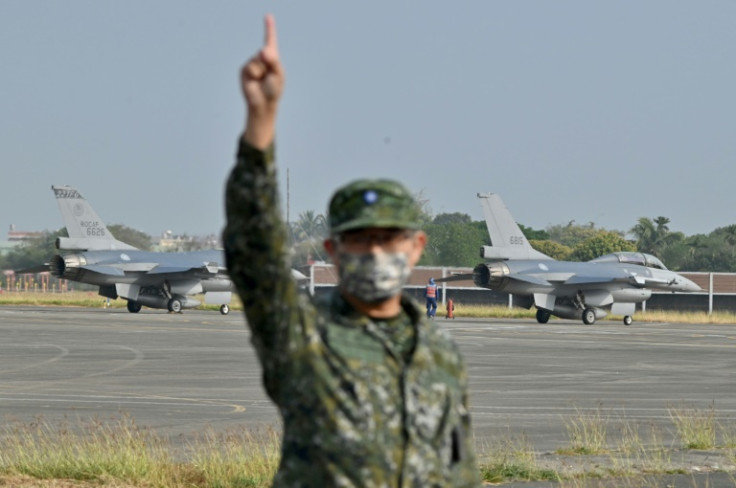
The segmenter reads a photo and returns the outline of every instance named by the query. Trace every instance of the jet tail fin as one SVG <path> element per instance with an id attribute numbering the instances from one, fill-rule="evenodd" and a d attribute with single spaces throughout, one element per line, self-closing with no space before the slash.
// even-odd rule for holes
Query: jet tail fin
<path id="1" fill-rule="evenodd" d="M 481 202 L 492 246 L 482 246 L 481 255 L 484 259 L 495 260 L 517 259 L 521 260 L 540 259 L 553 259 L 546 255 L 533 249 L 498 194 L 486 193 L 478 193 L 477 195 Z"/>
<path id="2" fill-rule="evenodd" d="M 61 186 L 51 185 L 53 189 L 69 238 L 59 237 L 56 244 L 58 249 L 97 250 L 135 250 L 136 248 L 114 238 L 105 224 L 92 207 L 75 188 L 68 186 Z"/>

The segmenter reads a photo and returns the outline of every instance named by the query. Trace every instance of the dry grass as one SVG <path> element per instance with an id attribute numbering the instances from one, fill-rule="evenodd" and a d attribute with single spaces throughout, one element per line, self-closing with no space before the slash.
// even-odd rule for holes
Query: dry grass
<path id="1" fill-rule="evenodd" d="M 711 406 L 705 410 L 685 406 L 673 407 L 668 408 L 668 412 L 677 432 L 683 448 L 704 450 L 716 447 L 716 434 L 717 426 L 714 404 L 711 402 Z"/>
<path id="2" fill-rule="evenodd" d="M 261 431 L 253 431 L 242 427 L 236 430 L 223 433 L 208 431 L 189 447 L 190 468 L 196 476 L 206 480 L 222 480 L 231 483 L 224 486 L 254 487 L 268 486 L 276 472 L 280 458 L 280 436 L 272 427 Z M 217 486 L 210 483 L 207 486 Z"/>
<path id="3" fill-rule="evenodd" d="M 667 430 L 676 432 L 676 437 L 672 445 L 664 444 L 661 427 L 653 424 L 639 424 L 620 416 L 611 415 L 599 406 L 589 410 L 576 409 L 576 414 L 564 420 L 568 429 L 569 445 L 556 451 L 557 455 L 575 456 L 581 460 L 576 464 L 567 457 L 567 472 L 558 472 L 561 479 L 574 481 L 568 486 L 589 486 L 576 484 L 575 480 L 595 478 L 614 478 L 619 481 L 623 478 L 630 480 L 614 486 L 650 486 L 639 482 L 652 475 L 687 474 L 694 470 L 718 470 L 730 473 L 736 472 L 734 449 L 728 442 L 732 439 L 733 427 L 725 426 L 716 421 L 717 415 L 713 404 L 709 408 L 703 409 L 683 406 L 667 408 L 673 428 Z M 690 457 L 702 449 L 709 450 L 699 459 L 710 459 L 711 466 L 694 467 Z M 725 440 L 724 445 L 718 446 L 715 439 L 719 436 Z M 611 432 L 619 433 L 612 442 L 607 441 Z"/>
<path id="4" fill-rule="evenodd" d="M 37 306 L 85 307 L 90 308 L 125 308 L 127 304 L 126 300 L 122 299 L 110 300 L 108 305 L 107 299 L 92 291 L 78 291 L 61 293 L 25 292 L 6 292 L 0 293 L 0 305 L 20 306 L 24 305 Z M 242 305 L 236 294 L 233 294 L 233 298 L 230 306 L 232 310 L 242 310 Z M 219 305 L 203 305 L 197 308 L 207 310 L 219 310 Z M 204 296 L 195 296 L 194 298 L 204 302 Z"/>
<path id="5" fill-rule="evenodd" d="M 62 293 L 40 292 L 29 291 L 25 292 L 5 291 L 0 294 L 0 305 L 65 306 L 103 308 L 107 306 L 107 300 L 93 291 L 79 291 Z M 710 324 L 731 324 L 736 323 L 736 314 L 728 312 L 715 312 L 710 315 L 704 312 L 682 312 L 654 310 L 643 312 L 638 312 L 634 317 L 637 322 L 695 323 Z M 517 319 L 521 318 L 532 319 L 536 317 L 536 311 L 516 307 L 510 308 L 504 305 L 467 305 L 455 302 L 454 315 L 458 318 L 496 318 Z M 242 310 L 242 305 L 236 293 L 232 297 L 231 310 Z M 110 301 L 110 308 L 125 308 L 127 302 L 122 299 Z M 447 313 L 445 306 L 439 305 L 437 313 L 437 317 L 444 317 Z M 218 310 L 220 306 L 214 305 L 201 305 L 199 309 Z M 624 317 L 614 316 L 609 316 L 605 319 L 619 321 Z M 195 297 L 203 302 L 203 296 Z M 550 320 L 558 320 L 554 316 Z"/>
<path id="6" fill-rule="evenodd" d="M 634 316 L 637 321 L 644 322 L 660 322 L 691 323 L 714 324 L 732 324 L 736 323 L 736 314 L 729 312 L 714 312 L 709 315 L 705 312 L 677 312 L 657 310 L 638 313 Z"/>
<path id="7" fill-rule="evenodd" d="M 24 292 L 11 292 L 5 291 L 0 296 L 0 305 L 21 305 L 44 306 L 71 306 L 101 308 L 106 307 L 106 299 L 95 292 L 89 291 L 79 291 L 62 293 Z M 124 308 L 127 303 L 123 300 L 110 300 L 110 306 L 116 308 Z"/>
<path id="8" fill-rule="evenodd" d="M 27 476 L 39 479 L 71 479 L 84 481 L 114 479 L 136 484 L 149 481 L 158 486 L 165 486 L 161 483 L 167 475 L 162 467 L 171 464 L 167 447 L 164 441 L 149 431 L 139 428 L 131 418 L 124 416 L 118 419 L 104 422 L 98 419 L 75 423 L 64 422 L 60 425 L 53 425 L 41 419 L 29 424 L 10 424 L 5 426 L 0 455 L 0 466 L 6 474 Z"/>
<path id="9" fill-rule="evenodd" d="M 272 428 L 263 433 L 244 430 L 222 433 L 207 432 L 186 448 L 184 453 L 177 452 L 167 439 L 139 426 L 127 415 L 118 418 L 105 421 L 95 419 L 53 425 L 41 419 L 29 424 L 7 423 L 0 433 L 0 486 L 78 487 L 97 486 L 112 487 L 197 488 L 257 488 L 269 486 L 279 462 L 279 437 Z"/>
<path id="10" fill-rule="evenodd" d="M 685 312 L 653 310 L 654 311 L 639 312 L 634 315 L 635 321 L 641 322 L 723 324 L 736 324 L 736 314 L 728 312 L 715 312 L 709 316 L 706 312 Z M 479 305 L 466 305 L 455 303 L 454 313 L 456 317 L 481 318 L 489 317 L 498 318 L 536 318 L 536 309 L 510 308 L 504 305 L 483 306 Z M 610 315 L 604 320 L 612 320 L 621 321 L 623 316 Z M 440 305 L 437 315 L 443 317 L 446 313 L 446 309 Z M 553 316 L 550 320 L 558 320 Z"/>
<path id="11" fill-rule="evenodd" d="M 693 477 L 693 486 L 699 486 L 693 476 L 698 473 L 718 471 L 725 472 L 727 479 L 736 480 L 736 449 L 733 423 L 730 427 L 714 421 L 717 416 L 712 404 L 708 409 L 681 406 L 675 409 L 668 408 L 673 423 L 670 427 L 632 421 L 623 414 L 615 415 L 599 406 L 589 409 L 575 408 L 575 414 L 561 418 L 567 428 L 568 444 L 554 452 L 541 454 L 534 451 L 528 439 L 524 437 L 515 439 L 507 435 L 488 445 L 479 446 L 480 469 L 484 480 L 495 485 L 512 481 L 558 481 L 561 488 L 622 487 L 663 487 L 663 476 L 678 475 L 686 482 L 688 476 Z M 692 443 L 687 439 L 704 437 L 709 440 L 713 438 L 713 430 L 725 443 L 720 447 L 708 442 L 708 451 L 702 452 L 695 448 L 682 447 Z M 672 444 L 665 444 L 663 430 L 676 433 L 677 437 Z"/>
<path id="12" fill-rule="evenodd" d="M 570 454 L 596 455 L 607 452 L 608 445 L 607 441 L 609 421 L 607 414 L 599 407 L 595 409 L 587 410 L 583 410 L 576 407 L 576 415 L 563 419 L 571 444 L 569 448 L 560 450 L 561 453 Z"/>
<path id="13" fill-rule="evenodd" d="M 241 428 L 225 432 L 205 431 L 184 447 L 175 448 L 168 439 L 138 425 L 127 415 L 121 414 L 118 418 L 69 421 L 53 425 L 41 419 L 28 424 L 6 423 L 0 430 L 0 485 L 25 488 L 257 488 L 269 486 L 278 466 L 280 441 L 279 432 L 269 427 L 253 430 Z M 601 486 L 650 486 L 650 476 L 691 472 L 692 465 L 688 461 L 673 462 L 673 455 L 684 459 L 690 451 L 663 444 L 660 429 L 650 425 L 639 425 L 623 417 L 614 416 L 599 406 L 590 410 L 579 409 L 563 422 L 568 426 L 569 447 L 543 455 L 535 451 L 529 439 L 507 435 L 479 448 L 479 468 L 484 481 L 496 484 L 518 481 L 547 480 L 561 482 L 560 486 L 583 487 L 593 480 L 601 480 Z M 704 434 L 710 439 L 710 429 L 714 428 L 721 437 L 732 443 L 734 431 L 710 420 L 717 416 L 712 406 L 704 410 L 688 407 L 668 408 L 676 431 L 693 431 L 695 435 Z M 719 469 L 734 473 L 734 445 L 726 443 L 724 447 L 710 446 L 708 456 L 725 460 Z M 685 446 L 686 440 L 681 434 L 677 442 Z"/>

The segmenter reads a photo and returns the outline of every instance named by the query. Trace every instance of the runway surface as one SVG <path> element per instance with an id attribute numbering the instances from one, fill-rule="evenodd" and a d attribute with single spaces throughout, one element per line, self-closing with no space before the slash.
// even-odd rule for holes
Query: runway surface
<path id="1" fill-rule="evenodd" d="M 174 438 L 187 439 L 210 427 L 219 431 L 238 426 L 278 425 L 277 414 L 261 388 L 259 368 L 241 312 L 223 316 L 216 312 L 188 311 L 179 315 L 147 310 L 137 314 L 115 309 L 0 307 L 0 419 L 27 423 L 40 417 L 51 423 L 96 417 L 103 419 L 130 413 L 137 423 Z M 438 326 L 449 329 L 461 348 L 469 368 L 474 432 L 481 446 L 504 436 L 525 436 L 534 449 L 541 452 L 569 446 L 568 422 L 595 411 L 612 420 L 659 428 L 666 446 L 675 436 L 668 408 L 714 410 L 720 422 L 733 426 L 736 413 L 736 325 L 623 324 L 603 321 L 589 327 L 574 321 L 554 320 L 543 326 L 531 320 L 460 319 L 452 320 L 437 319 Z"/>

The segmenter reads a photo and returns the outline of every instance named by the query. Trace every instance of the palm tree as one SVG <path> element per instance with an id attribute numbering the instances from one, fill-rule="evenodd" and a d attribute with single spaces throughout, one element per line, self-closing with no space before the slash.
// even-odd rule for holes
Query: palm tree
<path id="1" fill-rule="evenodd" d="M 639 218 L 638 222 L 630 231 L 637 239 L 637 249 L 641 252 L 650 253 L 656 255 L 660 255 L 665 248 L 677 238 L 676 234 L 671 233 L 667 224 L 670 223 L 670 219 L 666 217 L 660 216 L 653 220 L 646 217 Z"/>
<path id="2" fill-rule="evenodd" d="M 325 217 L 321 214 L 316 214 L 316 212 L 312 210 L 307 210 L 299 215 L 298 220 L 293 225 L 293 230 L 296 241 L 321 241 L 327 236 L 327 223 Z"/>
<path id="3" fill-rule="evenodd" d="M 670 219 L 666 217 L 662 216 L 658 216 L 654 221 L 656 225 L 656 233 L 660 236 L 664 236 L 669 232 L 669 228 L 666 224 L 670 223 Z"/>
<path id="4" fill-rule="evenodd" d="M 650 252 L 652 248 L 655 239 L 656 229 L 652 220 L 646 217 L 640 217 L 638 222 L 630 231 L 636 238 L 637 249 L 642 252 Z"/>

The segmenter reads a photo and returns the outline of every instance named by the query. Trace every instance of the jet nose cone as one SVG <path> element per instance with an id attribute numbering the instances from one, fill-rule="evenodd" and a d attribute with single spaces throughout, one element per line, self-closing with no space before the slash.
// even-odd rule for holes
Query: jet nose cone
<path id="1" fill-rule="evenodd" d="M 683 290 L 683 291 L 690 292 L 699 292 L 704 291 L 701 287 L 694 282 L 686 278 L 682 278 L 682 281 L 681 286 Z"/>

